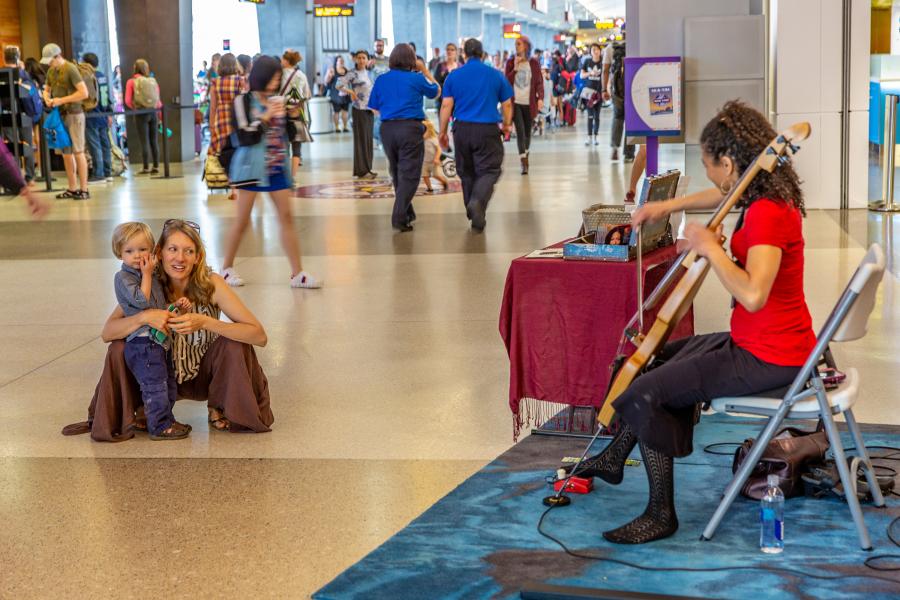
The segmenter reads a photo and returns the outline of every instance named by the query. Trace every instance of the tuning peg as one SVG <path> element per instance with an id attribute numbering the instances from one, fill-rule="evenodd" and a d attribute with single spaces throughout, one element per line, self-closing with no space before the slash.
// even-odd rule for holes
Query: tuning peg
<path id="1" fill-rule="evenodd" d="M 785 142 L 786 140 L 784 136 L 782 135 L 778 135 L 776 139 L 776 142 L 780 144 Z"/>
<path id="2" fill-rule="evenodd" d="M 766 154 L 768 155 L 772 155 L 776 154 L 776 152 L 774 148 L 770 146 L 766 149 Z"/>
<path id="3" fill-rule="evenodd" d="M 788 164 L 791 160 L 789 156 L 784 155 L 780 156 L 779 156 L 777 160 L 778 160 L 779 164 L 783 165 Z"/>
<path id="4" fill-rule="evenodd" d="M 798 145 L 790 144 L 789 143 L 789 147 L 792 154 L 794 154 L 798 152 L 800 148 Z"/>

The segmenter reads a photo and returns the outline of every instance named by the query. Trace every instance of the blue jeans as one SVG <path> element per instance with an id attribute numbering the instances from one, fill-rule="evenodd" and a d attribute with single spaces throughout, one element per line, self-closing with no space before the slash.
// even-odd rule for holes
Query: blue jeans
<path id="1" fill-rule="evenodd" d="M 375 113 L 373 128 L 373 138 L 378 144 L 382 144 L 381 135 L 381 119 L 379 113 Z"/>
<path id="2" fill-rule="evenodd" d="M 101 126 L 97 126 L 89 119 L 86 125 L 85 132 L 88 149 L 92 159 L 93 165 L 93 173 L 95 177 L 111 177 L 111 150 L 108 132 L 108 127 L 105 123 Z"/>
<path id="3" fill-rule="evenodd" d="M 177 386 L 174 372 L 165 349 L 148 337 L 137 337 L 125 343 L 125 362 L 140 386 L 149 432 L 153 435 L 158 435 L 170 427 L 175 421 L 172 408 L 177 397 Z"/>

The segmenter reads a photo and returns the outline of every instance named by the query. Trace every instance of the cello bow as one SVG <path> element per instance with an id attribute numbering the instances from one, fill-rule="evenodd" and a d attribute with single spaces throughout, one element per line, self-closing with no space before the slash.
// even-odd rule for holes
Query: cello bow
<path id="1" fill-rule="evenodd" d="M 679 257 L 644 303 L 642 309 L 653 309 L 670 287 L 675 286 L 661 307 L 655 320 L 646 334 L 640 333 L 636 338 L 636 349 L 618 371 L 609 389 L 597 419 L 600 424 L 608 427 L 615 414 L 613 403 L 626 389 L 662 348 L 675 328 L 690 308 L 710 268 L 707 258 L 699 257 L 694 250 L 686 250 Z M 809 136 L 811 129 L 809 123 L 800 121 L 774 138 L 741 175 L 737 182 L 720 203 L 705 227 L 715 231 L 742 196 L 753 179 L 761 171 L 773 172 L 778 165 L 786 163 L 799 148 L 796 144 Z M 638 318 L 637 313 L 626 327 L 625 337 Z"/>

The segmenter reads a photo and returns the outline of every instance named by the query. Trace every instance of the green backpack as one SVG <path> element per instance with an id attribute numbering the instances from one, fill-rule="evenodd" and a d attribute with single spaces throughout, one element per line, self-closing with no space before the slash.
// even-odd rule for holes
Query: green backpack
<path id="1" fill-rule="evenodd" d="M 155 108 L 158 106 L 160 98 L 158 85 L 155 78 L 147 76 L 134 78 L 134 103 L 135 107 L 140 109 Z"/>
<path id="2" fill-rule="evenodd" d="M 87 88 L 88 93 L 88 97 L 82 100 L 82 106 L 85 111 L 90 111 L 96 108 L 99 103 L 99 87 L 93 66 L 87 63 L 82 62 L 76 64 L 79 72 Z"/>

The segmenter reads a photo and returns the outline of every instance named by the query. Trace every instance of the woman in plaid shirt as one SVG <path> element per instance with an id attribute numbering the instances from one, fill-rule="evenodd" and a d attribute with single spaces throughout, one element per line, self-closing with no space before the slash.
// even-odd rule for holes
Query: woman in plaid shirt
<path id="1" fill-rule="evenodd" d="M 217 77 L 210 82 L 210 137 L 209 154 L 217 155 L 221 152 L 233 130 L 234 107 L 234 99 L 242 91 L 243 79 L 240 75 L 237 61 L 233 53 L 227 53 L 220 59 Z"/>

